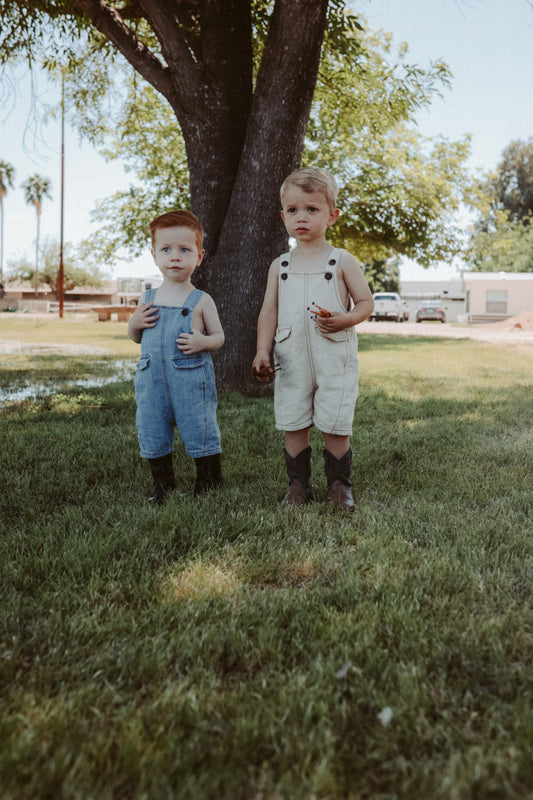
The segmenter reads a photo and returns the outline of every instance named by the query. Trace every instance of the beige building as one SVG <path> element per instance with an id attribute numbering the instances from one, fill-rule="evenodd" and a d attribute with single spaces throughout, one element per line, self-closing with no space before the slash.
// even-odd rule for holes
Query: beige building
<path id="1" fill-rule="evenodd" d="M 28 282 L 13 282 L 6 282 L 4 289 L 4 295 L 0 300 L 0 311 L 4 309 L 43 312 L 56 311 L 58 306 L 57 297 L 50 287 L 46 284 L 41 284 L 36 299 L 33 285 Z M 87 311 L 94 305 L 101 305 L 113 303 L 124 302 L 117 290 L 116 281 L 108 281 L 101 288 L 85 287 L 79 287 L 66 291 L 64 295 L 65 310 L 71 310 Z"/>
<path id="2" fill-rule="evenodd" d="M 465 294 L 465 322 L 486 322 L 503 320 L 525 311 L 533 310 L 533 273 L 521 273 L 467 272 L 462 275 Z"/>

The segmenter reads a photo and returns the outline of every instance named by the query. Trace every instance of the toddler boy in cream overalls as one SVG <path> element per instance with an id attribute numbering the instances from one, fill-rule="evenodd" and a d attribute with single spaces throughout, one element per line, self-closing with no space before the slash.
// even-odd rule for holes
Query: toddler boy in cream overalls
<path id="1" fill-rule="evenodd" d="M 314 424 L 324 436 L 324 456 L 329 499 L 338 508 L 351 511 L 354 507 L 350 479 L 352 456 L 350 441 L 358 384 L 357 339 L 354 326 L 368 317 L 373 309 L 372 295 L 357 260 L 345 250 L 332 249 L 325 239 L 326 229 L 335 222 L 340 212 L 336 207 L 337 187 L 333 178 L 325 169 L 305 168 L 291 173 L 281 187 L 282 216 L 289 236 L 296 240 L 296 248 L 272 262 L 269 273 L 264 301 L 259 317 L 257 352 L 252 367 L 259 380 L 268 381 L 273 371 L 271 356 L 273 346 L 276 365 L 275 402 L 276 428 L 285 431 L 285 458 L 290 486 L 281 504 L 303 504 L 311 499 L 311 448 L 309 444 L 309 431 Z"/>

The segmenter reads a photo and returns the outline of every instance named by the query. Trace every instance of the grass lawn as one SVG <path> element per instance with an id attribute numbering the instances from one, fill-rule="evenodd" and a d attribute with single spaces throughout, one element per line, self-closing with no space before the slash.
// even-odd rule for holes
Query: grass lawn
<path id="1" fill-rule="evenodd" d="M 180 800 L 507 800 L 533 797 L 533 597 L 532 380 L 533 354 L 469 341 L 365 335 L 360 337 L 361 389 L 353 428 L 355 514 L 343 515 L 326 506 L 320 436 L 312 436 L 316 502 L 299 510 L 278 507 L 286 487 L 280 433 L 275 430 L 271 397 L 220 396 L 219 416 L 224 448 L 225 487 L 202 500 L 180 496 L 193 485 L 194 466 L 177 444 L 175 458 L 178 490 L 160 510 L 148 508 L 149 471 L 138 455 L 132 380 L 90 386 L 71 382 L 112 375 L 118 361 L 134 364 L 138 348 L 126 339 L 126 323 L 33 320 L 5 314 L 0 320 L 0 339 L 56 343 L 58 352 L 3 355 L 0 391 L 33 383 L 54 389 L 36 399 L 5 403 L 0 409 L 1 537 L 0 632 L 0 795 L 3 800 L 104 800 L 176 798 Z M 101 356 L 59 353 L 65 343 L 102 347 Z"/>

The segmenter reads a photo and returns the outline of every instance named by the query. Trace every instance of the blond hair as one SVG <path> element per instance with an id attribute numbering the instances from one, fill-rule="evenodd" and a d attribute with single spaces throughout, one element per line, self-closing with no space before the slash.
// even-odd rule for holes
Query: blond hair
<path id="1" fill-rule="evenodd" d="M 152 220 L 148 226 L 151 236 L 152 246 L 155 246 L 155 235 L 157 230 L 173 227 L 181 227 L 190 228 L 195 234 L 198 251 L 202 250 L 204 231 L 202 224 L 196 216 L 189 210 L 180 209 L 162 214 Z"/>
<path id="2" fill-rule="evenodd" d="M 318 192 L 322 193 L 325 197 L 331 210 L 335 210 L 337 200 L 338 188 L 337 184 L 333 176 L 326 170 L 322 168 L 312 167 L 307 167 L 298 169 L 289 174 L 283 182 L 280 191 L 281 202 L 283 203 L 283 197 L 286 190 L 290 185 L 295 186 L 307 193 Z"/>

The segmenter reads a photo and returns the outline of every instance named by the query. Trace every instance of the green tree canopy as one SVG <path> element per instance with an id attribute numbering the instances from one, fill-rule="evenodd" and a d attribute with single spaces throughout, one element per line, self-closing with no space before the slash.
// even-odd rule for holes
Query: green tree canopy
<path id="1" fill-rule="evenodd" d="M 411 117 L 449 83 L 449 71 L 440 61 L 426 71 L 406 63 L 406 50 L 394 56 L 390 34 L 357 31 L 361 69 L 349 70 L 336 52 L 327 48 L 322 57 L 303 156 L 303 164 L 322 164 L 333 172 L 342 186 L 339 201 L 343 213 L 333 232 L 335 243 L 353 251 L 363 262 L 384 261 L 396 254 L 405 255 L 427 265 L 455 256 L 462 244 L 454 217 L 469 179 L 465 165 L 469 150 L 468 140 L 452 143 L 443 140 L 427 141 L 415 131 Z M 110 159 L 121 159 L 136 180 L 129 189 L 100 202 L 93 217 L 103 226 L 92 241 L 103 259 L 110 260 L 126 241 L 131 254 L 136 255 L 146 248 L 145 221 L 164 208 L 189 205 L 189 188 L 184 142 L 170 107 L 151 87 L 141 83 L 130 73 L 115 70 L 107 75 L 100 62 L 85 57 L 77 63 L 75 72 L 67 80 L 67 91 L 75 125 Z"/>
<path id="2" fill-rule="evenodd" d="M 492 219 L 490 227 L 476 225 L 470 239 L 466 254 L 466 259 L 471 269 L 475 271 L 500 272 L 533 272 L 533 224 L 524 224 L 524 219 L 520 222 L 513 221 L 507 211 L 496 210 L 492 215 Z"/>
<path id="3" fill-rule="evenodd" d="M 481 187 L 483 192 L 489 200 L 491 210 L 502 210 L 508 212 L 508 219 L 513 222 L 528 221 L 533 213 L 533 137 L 526 142 L 519 140 L 511 141 L 503 151 L 495 172 L 487 176 Z"/>
<path id="4" fill-rule="evenodd" d="M 466 254 L 466 258 L 471 268 L 478 271 L 533 272 L 533 137 L 526 142 L 518 140 L 510 142 L 504 150 L 495 171 L 487 174 L 479 181 L 473 205 L 477 209 L 478 217 L 473 226 Z"/>

